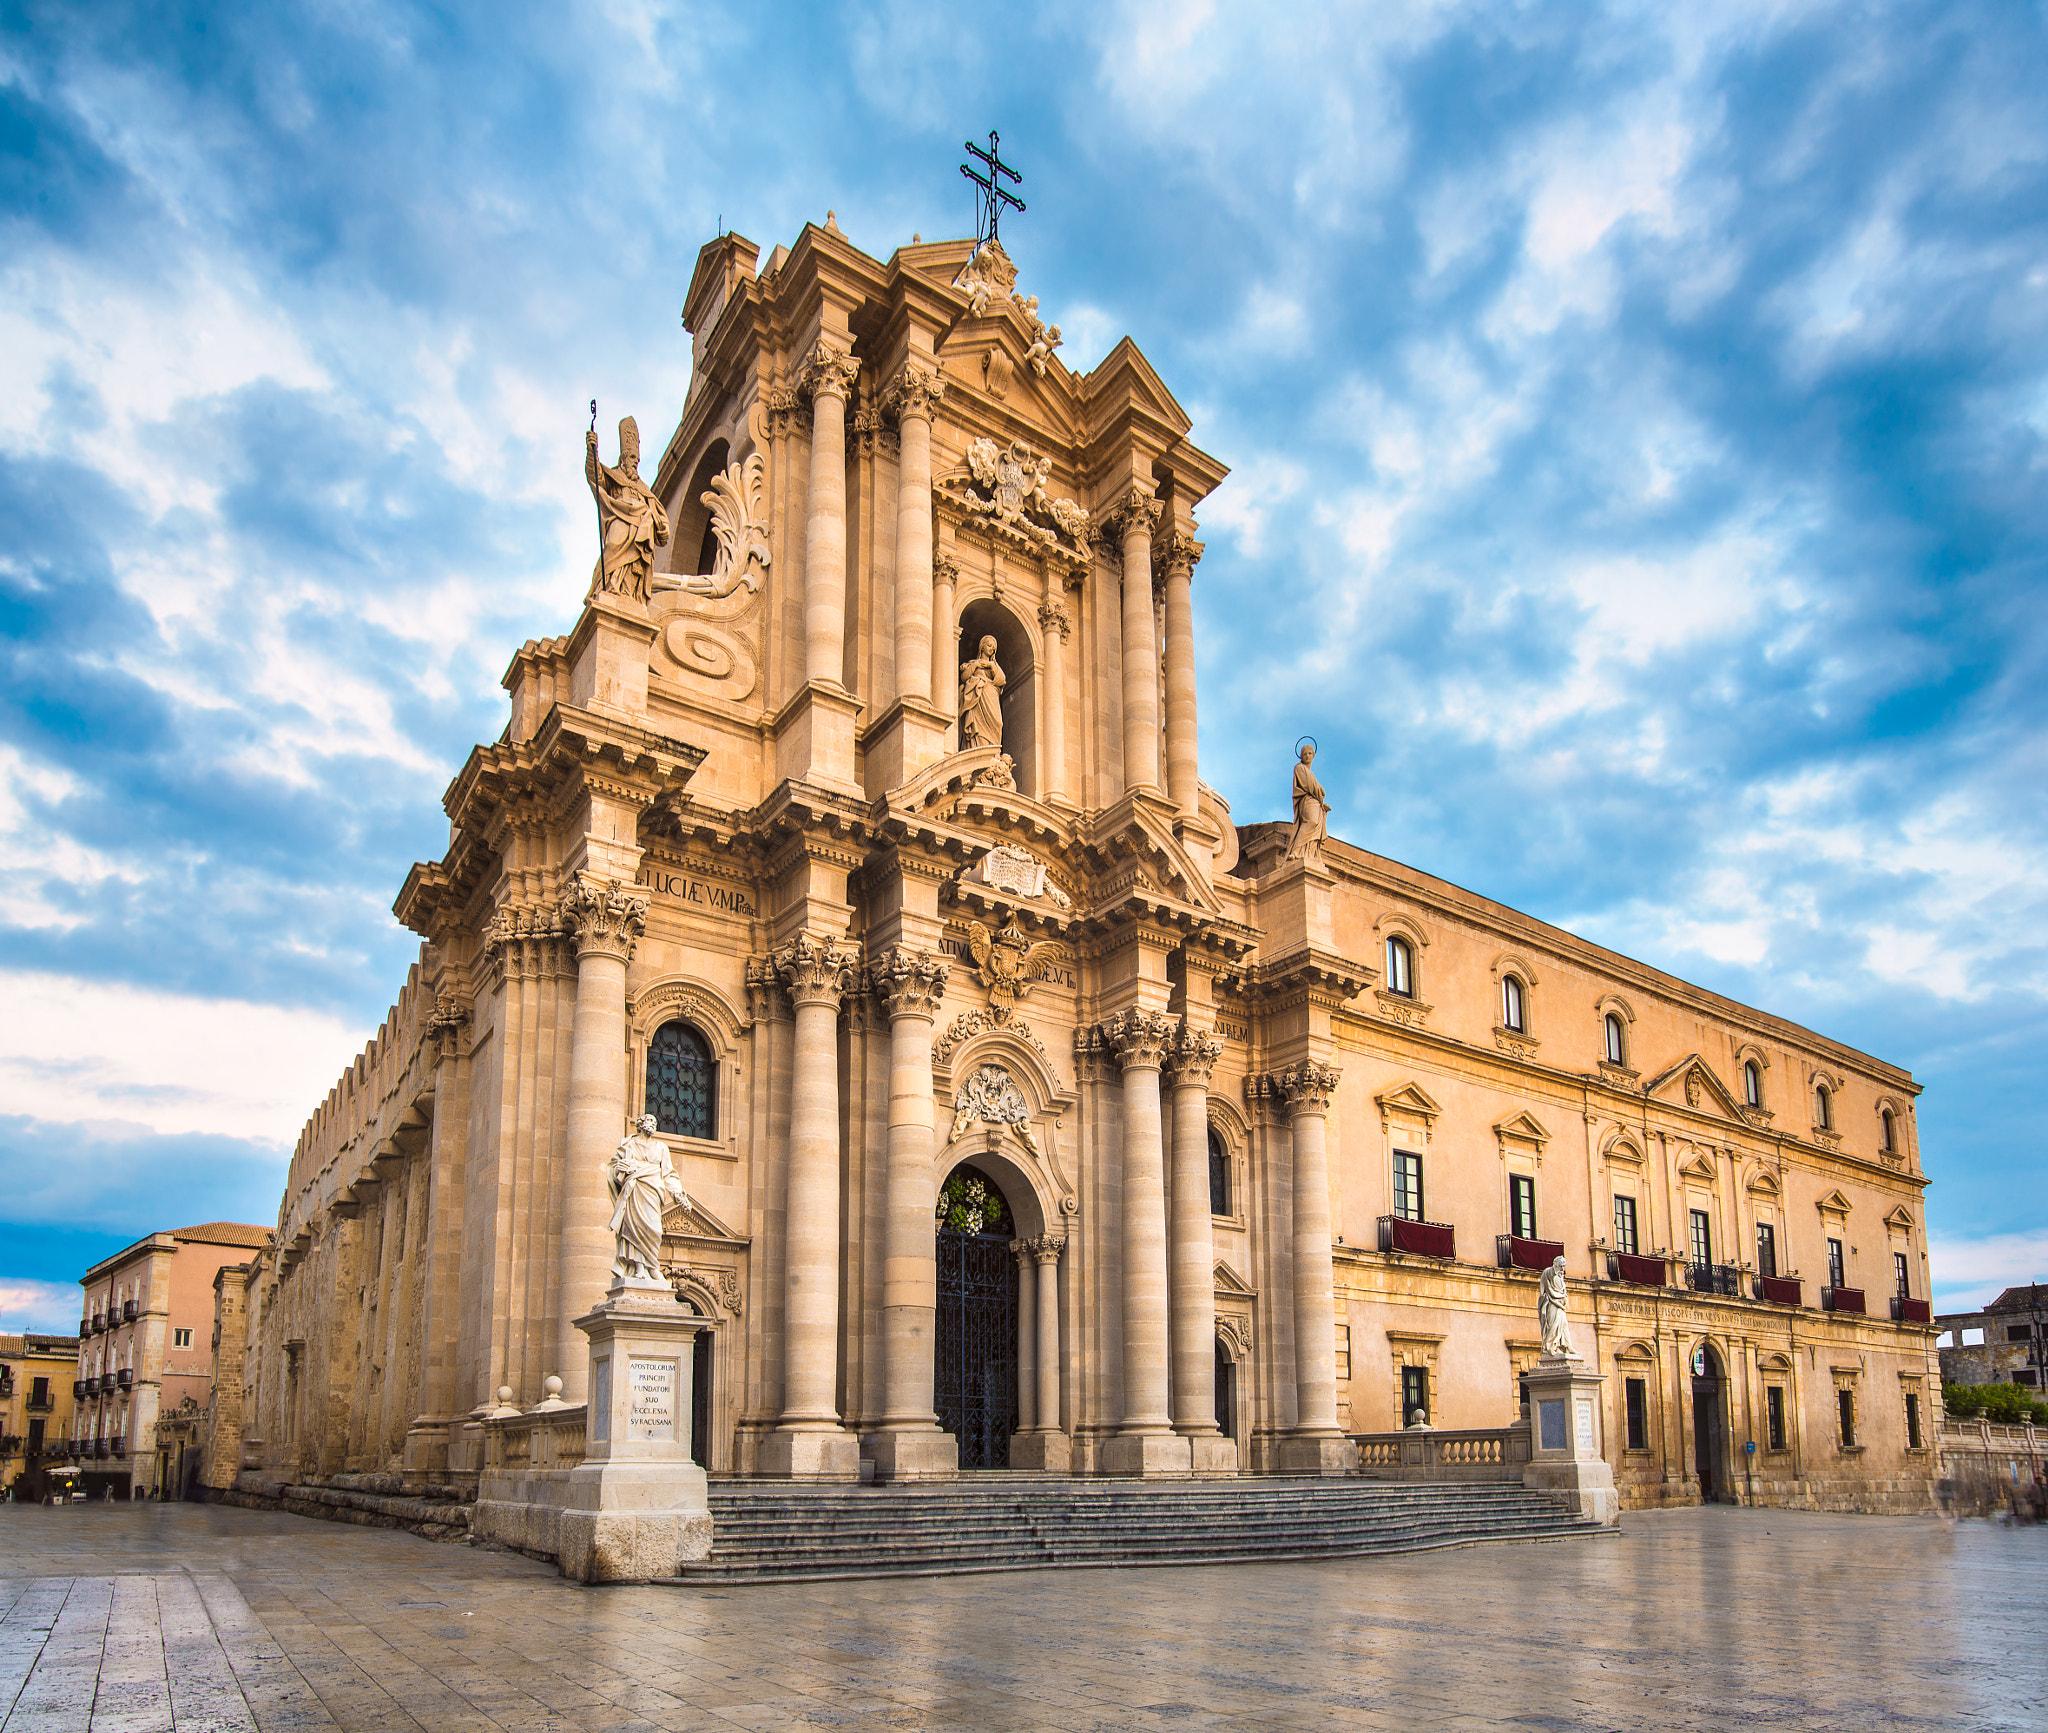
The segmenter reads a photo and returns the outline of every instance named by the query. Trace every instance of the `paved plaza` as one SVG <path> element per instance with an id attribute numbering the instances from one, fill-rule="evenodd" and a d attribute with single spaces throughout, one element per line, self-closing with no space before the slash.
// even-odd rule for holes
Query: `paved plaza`
<path id="1" fill-rule="evenodd" d="M 7 1733 L 451 1729 L 624 1733 L 658 1729 L 1589 1728 L 2048 1728 L 2041 1608 L 2048 1605 L 2048 1532 L 1969 1522 L 1714 1509 L 1629 1515 L 1619 1537 L 1306 1565 L 1067 1572 L 740 1588 L 577 1588 L 521 1557 L 381 1531 L 213 1506 L 0 1506 L 0 1729 Z"/>

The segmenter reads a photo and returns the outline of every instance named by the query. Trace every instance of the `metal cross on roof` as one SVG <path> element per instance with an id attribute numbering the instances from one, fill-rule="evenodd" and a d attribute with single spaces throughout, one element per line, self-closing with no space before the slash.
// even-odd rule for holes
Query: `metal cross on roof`
<path id="1" fill-rule="evenodd" d="M 1027 206 L 1001 183 L 1004 177 L 1021 185 L 1021 174 L 1000 160 L 998 132 L 989 133 L 990 144 L 986 152 L 970 141 L 963 147 L 985 167 L 985 173 L 966 163 L 960 164 L 960 172 L 977 186 L 978 209 L 977 245 L 997 240 L 1001 210 L 1006 205 L 1021 213 Z"/>

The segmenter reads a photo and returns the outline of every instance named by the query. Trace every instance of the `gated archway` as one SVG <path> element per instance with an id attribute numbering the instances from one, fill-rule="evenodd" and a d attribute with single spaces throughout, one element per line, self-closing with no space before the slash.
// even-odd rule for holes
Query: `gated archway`
<path id="1" fill-rule="evenodd" d="M 1010 1438 L 1017 1425 L 1018 1268 L 1013 1251 L 1016 1221 L 996 1182 L 970 1164 L 955 1168 L 940 1191 L 937 1225 L 937 1298 L 934 1398 L 940 1426 L 958 1438 L 962 1470 L 1008 1468 Z"/>

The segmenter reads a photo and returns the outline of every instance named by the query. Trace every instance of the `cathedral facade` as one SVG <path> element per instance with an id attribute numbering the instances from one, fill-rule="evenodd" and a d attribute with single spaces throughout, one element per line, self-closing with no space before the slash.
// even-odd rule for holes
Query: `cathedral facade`
<path id="1" fill-rule="evenodd" d="M 475 1476 L 489 1415 L 585 1401 L 586 1345 L 576 1327 L 611 1281 L 615 1238 L 606 1166 L 635 1121 L 650 1115 L 686 1193 L 662 1222 L 662 1272 L 704 1326 L 696 1350 L 694 1450 L 714 1476 L 905 1481 L 1005 1468 L 1141 1476 L 1375 1472 L 1407 1431 L 1497 1433 L 1520 1422 L 1541 1270 L 1564 1258 L 1575 1347 L 1605 1376 L 1601 1437 L 1627 1503 L 1725 1498 L 1877 1508 L 1925 1505 L 1937 1419 L 1912 1078 L 1784 1020 L 1738 1005 L 1324 834 L 1312 752 L 1298 766 L 1292 822 L 1241 826 L 1199 775 L 1193 582 L 1202 553 L 1194 511 L 1226 474 L 1128 338 L 1087 375 L 1071 372 L 999 244 L 921 243 L 872 259 L 827 221 L 766 260 L 735 234 L 702 249 L 684 310 L 695 370 L 679 423 L 645 476 L 630 421 L 614 464 L 587 442 L 601 549 L 574 629 L 513 656 L 507 725 L 450 783 L 446 854 L 412 869 L 395 907 L 423 948 L 389 1020 L 306 1125 L 293 1159 L 275 1246 L 228 1281 L 224 1331 L 242 1339 L 236 1430 L 216 1436 L 209 1481 L 253 1489 L 369 1472 L 440 1484 Z"/>

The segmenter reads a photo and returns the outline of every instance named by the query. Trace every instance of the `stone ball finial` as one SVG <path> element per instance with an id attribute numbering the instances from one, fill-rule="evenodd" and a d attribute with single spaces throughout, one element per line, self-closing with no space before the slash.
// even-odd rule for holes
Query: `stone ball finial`
<path id="1" fill-rule="evenodd" d="M 563 1389 L 563 1381 L 559 1375 L 550 1375 L 543 1381 L 544 1397 L 549 1400 L 559 1400 Z"/>
<path id="2" fill-rule="evenodd" d="M 500 1407 L 511 1406 L 514 1392 L 511 1386 L 500 1386 L 497 1392 L 497 1400 Z"/>

